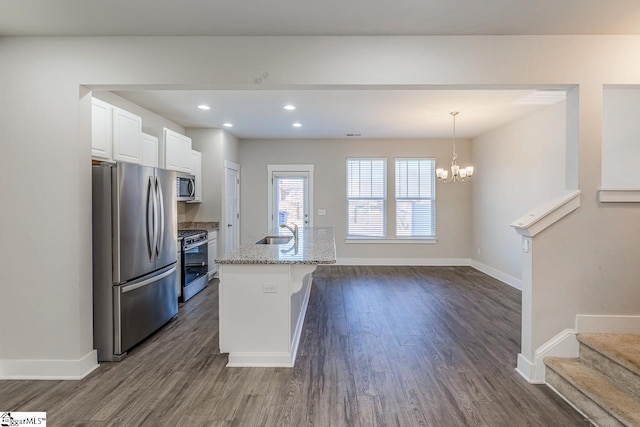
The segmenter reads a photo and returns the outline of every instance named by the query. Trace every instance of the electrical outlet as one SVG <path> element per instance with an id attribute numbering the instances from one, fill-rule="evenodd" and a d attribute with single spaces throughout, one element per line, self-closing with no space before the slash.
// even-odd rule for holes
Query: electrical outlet
<path id="1" fill-rule="evenodd" d="M 278 288 L 277 284 L 263 284 L 263 293 L 277 293 L 277 288 Z"/>
<path id="2" fill-rule="evenodd" d="M 480 255 L 481 253 L 481 249 L 479 248 L 477 248 L 477 254 Z"/>
<path id="3" fill-rule="evenodd" d="M 317 215 L 320 216 L 325 216 L 326 214 L 326 209 L 318 209 L 317 211 Z"/>

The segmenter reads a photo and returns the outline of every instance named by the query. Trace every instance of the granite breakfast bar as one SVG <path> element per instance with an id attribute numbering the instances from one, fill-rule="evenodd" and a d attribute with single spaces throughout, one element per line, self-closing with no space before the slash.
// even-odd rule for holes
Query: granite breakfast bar
<path id="1" fill-rule="evenodd" d="M 300 228 L 298 240 L 293 239 L 283 244 L 269 244 L 249 243 L 218 259 L 220 283 L 219 288 L 219 344 L 221 353 L 229 353 L 228 367 L 293 367 L 312 285 L 312 274 L 318 264 L 332 264 L 336 262 L 334 234 L 332 228 Z M 291 236 L 290 232 L 284 229 L 267 235 Z"/>

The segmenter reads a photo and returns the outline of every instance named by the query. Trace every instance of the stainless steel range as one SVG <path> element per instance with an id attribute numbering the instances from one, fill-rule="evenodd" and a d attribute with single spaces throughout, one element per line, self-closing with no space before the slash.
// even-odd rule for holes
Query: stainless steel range
<path id="1" fill-rule="evenodd" d="M 179 230 L 178 234 L 182 241 L 182 250 L 181 259 L 182 263 L 181 280 L 181 288 L 182 288 L 180 300 L 182 302 L 186 301 L 208 285 L 208 234 L 206 230 Z"/>

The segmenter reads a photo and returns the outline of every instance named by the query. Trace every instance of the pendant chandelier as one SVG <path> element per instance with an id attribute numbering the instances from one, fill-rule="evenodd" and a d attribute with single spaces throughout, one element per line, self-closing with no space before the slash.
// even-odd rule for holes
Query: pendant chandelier
<path id="1" fill-rule="evenodd" d="M 436 169 L 436 175 L 439 181 L 446 184 L 453 182 L 461 183 L 468 182 L 473 174 L 474 170 L 473 166 L 468 166 L 461 169 L 457 164 L 457 158 L 455 140 L 455 122 L 456 116 L 460 113 L 456 112 L 451 112 L 453 119 L 453 135 L 452 137 L 453 153 L 450 171 L 442 168 Z"/>

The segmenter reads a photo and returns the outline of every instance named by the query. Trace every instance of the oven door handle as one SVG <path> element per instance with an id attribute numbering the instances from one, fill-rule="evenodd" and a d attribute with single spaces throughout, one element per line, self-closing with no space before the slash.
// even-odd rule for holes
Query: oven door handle
<path id="1" fill-rule="evenodd" d="M 209 241 L 205 240 L 192 245 L 191 245 L 183 247 L 183 252 L 209 243 L 207 242 Z"/>

